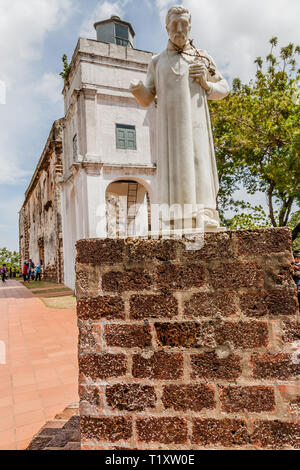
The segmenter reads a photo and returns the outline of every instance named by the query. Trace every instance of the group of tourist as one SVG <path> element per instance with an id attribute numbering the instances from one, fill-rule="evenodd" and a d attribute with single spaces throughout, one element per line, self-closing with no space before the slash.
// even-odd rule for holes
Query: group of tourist
<path id="1" fill-rule="evenodd" d="M 36 266 L 34 263 L 30 258 L 29 261 L 25 261 L 23 265 L 22 271 L 24 282 L 28 282 L 33 281 L 38 281 L 37 280 L 41 281 L 42 269 L 42 261 L 40 261 Z"/>

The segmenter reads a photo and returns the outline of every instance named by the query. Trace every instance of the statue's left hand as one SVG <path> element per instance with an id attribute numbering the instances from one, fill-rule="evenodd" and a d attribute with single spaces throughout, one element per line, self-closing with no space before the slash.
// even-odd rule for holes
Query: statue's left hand
<path id="1" fill-rule="evenodd" d="M 210 91 L 210 86 L 207 80 L 208 76 L 208 72 L 207 68 L 204 63 L 201 63 L 197 64 L 192 64 L 189 66 L 189 70 L 190 76 L 200 84 L 206 91 Z"/>

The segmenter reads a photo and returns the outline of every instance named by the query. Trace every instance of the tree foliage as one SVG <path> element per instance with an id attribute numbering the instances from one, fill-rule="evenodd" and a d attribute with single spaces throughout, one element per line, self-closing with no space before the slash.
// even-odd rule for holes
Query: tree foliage
<path id="1" fill-rule="evenodd" d="M 289 225 L 293 212 L 300 204 L 300 102 L 299 95 L 300 71 L 297 67 L 297 57 L 300 52 L 300 47 L 291 43 L 276 52 L 279 40 L 275 37 L 270 40 L 270 52 L 265 59 L 258 57 L 255 61 L 257 68 L 255 76 L 247 85 L 237 78 L 233 82 L 233 91 L 226 100 L 210 103 L 213 128 L 220 181 L 219 209 L 223 217 L 225 209 L 231 208 L 238 214 L 230 220 L 223 220 L 228 226 L 248 228 L 254 226 L 285 226 Z M 234 201 L 232 194 L 243 186 L 250 195 L 260 191 L 267 195 L 268 207 L 268 214 L 264 214 L 262 208 L 249 206 L 241 213 L 243 201 Z M 294 226 L 293 239 L 300 233 L 300 223 Z"/>
<path id="2" fill-rule="evenodd" d="M 71 66 L 68 62 L 68 58 L 66 54 L 65 53 L 62 57 L 63 66 L 63 70 L 59 75 L 64 79 L 65 83 L 69 84 L 68 83 L 68 81 L 71 70 Z"/>
<path id="3" fill-rule="evenodd" d="M 8 270 L 10 267 L 14 268 L 15 266 L 18 270 L 20 264 L 20 260 L 19 253 L 15 251 L 11 251 L 4 247 L 5 248 L 0 248 L 0 264 L 1 266 L 5 263 Z"/>
<path id="4" fill-rule="evenodd" d="M 240 210 L 230 219 L 226 221 L 226 225 L 232 230 L 238 230 L 249 229 L 270 227 L 271 225 L 270 220 L 261 205 L 257 206 L 253 206 L 249 203 L 243 203 L 242 201 L 238 201 L 235 206 L 236 208 L 240 207 Z"/>

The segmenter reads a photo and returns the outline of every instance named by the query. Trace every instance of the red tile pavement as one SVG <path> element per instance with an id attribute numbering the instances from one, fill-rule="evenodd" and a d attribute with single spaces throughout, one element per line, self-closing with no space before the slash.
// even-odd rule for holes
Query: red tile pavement
<path id="1" fill-rule="evenodd" d="M 0 352 L 1 345 L 5 344 L 6 354 L 6 363 L 2 365 L 0 356 L 0 450 L 19 449 L 25 449 L 33 437 L 45 423 L 71 403 L 78 401 L 78 384 L 77 344 L 78 336 L 77 323 L 75 310 L 60 310 L 48 308 L 26 288 L 17 281 L 11 280 L 4 284 L 0 283 Z"/>

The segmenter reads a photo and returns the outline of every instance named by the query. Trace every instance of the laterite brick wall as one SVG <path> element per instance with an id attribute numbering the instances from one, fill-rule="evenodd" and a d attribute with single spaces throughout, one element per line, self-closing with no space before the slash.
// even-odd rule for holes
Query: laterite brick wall
<path id="1" fill-rule="evenodd" d="M 228 232 L 206 235 L 203 250 L 186 252 L 183 241 L 169 240 L 82 240 L 77 243 L 77 281 L 79 340 L 81 438 L 83 449 L 203 449 L 226 448 L 255 449 L 300 448 L 300 385 L 298 380 L 300 373 L 300 332 L 296 291 L 291 274 L 292 251 L 290 230 L 285 229 Z"/>

